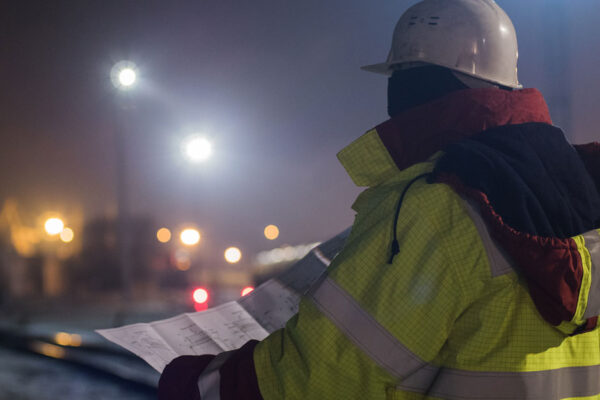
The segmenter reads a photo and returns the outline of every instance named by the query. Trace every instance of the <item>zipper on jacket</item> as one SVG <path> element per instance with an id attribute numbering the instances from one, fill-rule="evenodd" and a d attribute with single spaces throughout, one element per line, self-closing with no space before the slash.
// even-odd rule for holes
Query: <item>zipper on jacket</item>
<path id="1" fill-rule="evenodd" d="M 394 218 L 393 229 L 393 239 L 391 247 L 391 251 L 390 256 L 388 260 L 388 264 L 392 264 L 394 258 L 399 252 L 399 244 L 397 236 L 397 229 L 399 214 L 400 210 L 406 194 L 409 188 L 416 182 L 422 178 L 431 177 L 433 173 L 426 173 L 418 176 L 412 179 L 406 186 L 402 193 L 397 205 Z"/>

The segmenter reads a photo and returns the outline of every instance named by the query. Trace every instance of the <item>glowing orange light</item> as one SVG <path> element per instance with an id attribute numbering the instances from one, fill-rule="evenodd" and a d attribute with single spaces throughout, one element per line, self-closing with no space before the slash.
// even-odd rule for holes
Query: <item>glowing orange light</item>
<path id="1" fill-rule="evenodd" d="M 200 304 L 206 304 L 209 298 L 209 294 L 207 290 L 203 288 L 198 288 L 194 290 L 193 294 L 193 298 L 194 302 Z"/>
<path id="2" fill-rule="evenodd" d="M 76 347 L 81 346 L 82 342 L 82 339 L 80 335 L 76 334 L 71 334 L 70 337 L 70 345 L 74 347 Z"/>
<path id="3" fill-rule="evenodd" d="M 45 230 L 47 234 L 52 236 L 60 234 L 63 231 L 64 227 L 64 222 L 59 218 L 50 218 L 48 219 L 47 219 L 44 225 Z"/>
<path id="4" fill-rule="evenodd" d="M 187 271 L 190 269 L 191 265 L 191 261 L 188 259 L 179 259 L 177 260 L 176 261 L 176 268 L 180 271 Z"/>
<path id="5" fill-rule="evenodd" d="M 279 234 L 279 229 L 277 226 L 273 225 L 269 225 L 265 227 L 264 232 L 265 237 L 270 240 L 274 240 L 278 238 Z"/>
<path id="6" fill-rule="evenodd" d="M 71 334 L 64 332 L 59 332 L 54 335 L 54 342 L 61 346 L 68 346 L 77 347 L 81 345 L 82 339 L 80 335 L 76 334 Z"/>
<path id="7" fill-rule="evenodd" d="M 241 295 L 242 297 L 247 295 L 253 291 L 254 289 L 254 287 L 250 286 L 246 286 L 248 287 L 243 288 L 241 292 Z"/>
<path id="8" fill-rule="evenodd" d="M 168 229 L 164 227 L 158 230 L 156 234 L 157 240 L 162 243 L 166 243 L 170 241 L 171 237 L 171 233 L 169 229 Z"/>
<path id="9" fill-rule="evenodd" d="M 55 343 L 62 346 L 69 346 L 71 343 L 71 337 L 72 336 L 67 333 L 63 332 L 59 332 L 55 334 L 54 339 Z"/>
<path id="10" fill-rule="evenodd" d="M 57 358 L 64 358 L 65 354 L 65 350 L 58 346 L 38 341 L 34 341 L 31 345 L 32 350 L 40 354 L 42 354 L 48 357 Z"/>
<path id="11" fill-rule="evenodd" d="M 72 229 L 67 227 L 68 228 L 64 228 L 60 234 L 60 240 L 65 243 L 69 243 L 73 241 L 74 237 L 74 233 Z"/>
<path id="12" fill-rule="evenodd" d="M 175 253 L 174 255 L 175 265 L 178 270 L 182 271 L 186 271 L 190 269 L 191 265 L 191 259 L 190 254 L 187 250 L 183 249 L 178 249 Z"/>

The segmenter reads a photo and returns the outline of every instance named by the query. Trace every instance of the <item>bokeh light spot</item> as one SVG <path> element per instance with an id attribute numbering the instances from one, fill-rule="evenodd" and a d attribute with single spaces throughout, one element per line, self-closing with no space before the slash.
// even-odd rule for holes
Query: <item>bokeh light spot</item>
<path id="1" fill-rule="evenodd" d="M 228 263 L 236 263 L 240 261 L 242 257 L 242 254 L 239 248 L 234 247 L 230 247 L 225 251 L 224 255 L 225 259 Z"/>
<path id="2" fill-rule="evenodd" d="M 204 288 L 198 288 L 193 291 L 193 299 L 195 303 L 202 304 L 206 303 L 208 301 L 209 297 L 208 291 Z"/>
<path id="3" fill-rule="evenodd" d="M 190 255 L 188 251 L 183 249 L 179 249 L 175 252 L 174 256 L 175 262 L 175 266 L 178 270 L 182 271 L 186 271 L 190 269 L 191 265 L 191 259 Z"/>
<path id="4" fill-rule="evenodd" d="M 44 225 L 45 230 L 48 234 L 53 236 L 59 234 L 63 231 L 64 227 L 64 222 L 59 218 L 50 218 L 48 219 L 47 219 Z"/>
<path id="5" fill-rule="evenodd" d="M 162 243 L 167 243 L 170 241 L 171 237 L 171 233 L 169 229 L 164 227 L 158 230 L 156 234 L 157 240 Z"/>
<path id="6" fill-rule="evenodd" d="M 69 243 L 73 241 L 74 237 L 74 233 L 72 229 L 67 227 L 62 230 L 60 234 L 60 240 L 65 243 Z"/>
<path id="7" fill-rule="evenodd" d="M 128 61 L 121 61 L 114 65 L 111 71 L 111 78 L 113 85 L 117 88 L 121 90 L 128 90 L 132 89 L 137 81 L 138 74 L 138 70 L 136 65 L 132 62 Z"/>
<path id="8" fill-rule="evenodd" d="M 183 148 L 185 156 L 192 162 L 201 162 L 205 161 L 211 157 L 212 153 L 212 144 L 205 138 L 198 136 L 192 136 L 187 139 L 184 143 L 184 148 Z"/>
<path id="9" fill-rule="evenodd" d="M 36 352 L 45 356 L 55 358 L 65 358 L 65 350 L 58 346 L 43 342 L 39 341 L 34 341 L 31 345 L 31 349 Z"/>
<path id="10" fill-rule="evenodd" d="M 265 227 L 264 232 L 265 237 L 270 240 L 274 240 L 278 238 L 279 234 L 279 228 L 275 225 L 269 225 Z"/>
<path id="11" fill-rule="evenodd" d="M 134 84 L 136 80 L 137 75 L 134 69 L 130 68 L 124 68 L 119 72 L 118 77 L 120 84 L 126 87 L 128 87 Z"/>
<path id="12" fill-rule="evenodd" d="M 54 339 L 55 343 L 62 346 L 69 346 L 71 343 L 71 335 L 67 333 L 63 332 L 59 332 L 55 334 Z"/>
<path id="13" fill-rule="evenodd" d="M 188 246 L 192 246 L 196 245 L 200 242 L 201 236 L 198 230 L 191 228 L 187 228 L 182 231 L 180 235 L 180 239 L 183 244 Z"/>

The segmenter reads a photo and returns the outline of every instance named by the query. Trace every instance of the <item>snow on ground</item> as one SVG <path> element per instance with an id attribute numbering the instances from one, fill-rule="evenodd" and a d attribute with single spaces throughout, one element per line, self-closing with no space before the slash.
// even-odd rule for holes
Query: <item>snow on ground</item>
<path id="1" fill-rule="evenodd" d="M 156 399 L 155 395 L 138 393 L 116 383 L 92 376 L 84 372 L 80 372 L 76 368 L 55 361 L 0 348 L 0 400 L 79 400 L 83 399 L 90 400 L 145 400 Z"/>

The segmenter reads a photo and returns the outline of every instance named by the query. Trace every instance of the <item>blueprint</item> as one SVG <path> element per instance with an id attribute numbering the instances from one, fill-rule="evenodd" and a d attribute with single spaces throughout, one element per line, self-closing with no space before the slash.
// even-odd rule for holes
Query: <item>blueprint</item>
<path id="1" fill-rule="evenodd" d="M 297 313 L 301 297 L 324 273 L 334 257 L 340 252 L 350 231 L 349 229 L 318 246 L 276 278 L 269 280 L 244 297 L 201 312 L 181 314 L 171 318 L 147 323 L 141 323 L 110 329 L 96 330 L 100 335 L 137 355 L 158 371 L 162 372 L 166 365 L 175 358 L 182 355 L 208 355 L 239 348 L 250 340 L 262 340 L 271 333 L 284 327 L 286 322 Z"/>

